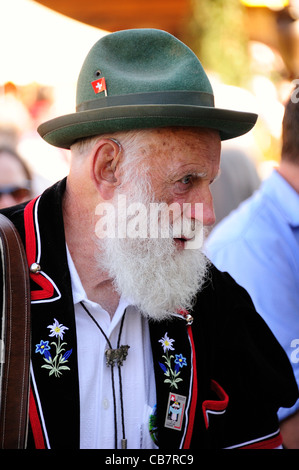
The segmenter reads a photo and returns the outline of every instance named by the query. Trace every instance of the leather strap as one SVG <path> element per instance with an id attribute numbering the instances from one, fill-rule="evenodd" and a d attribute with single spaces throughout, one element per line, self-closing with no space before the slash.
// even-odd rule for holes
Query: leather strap
<path id="1" fill-rule="evenodd" d="M 2 347 L 0 360 L 1 364 L 0 427 L 0 449 L 21 449 L 26 447 L 27 437 L 30 378 L 30 292 L 28 268 L 24 248 L 18 232 L 10 220 L 0 213 L 0 246 L 1 266 L 3 281 L 3 294 L 1 338 Z"/>

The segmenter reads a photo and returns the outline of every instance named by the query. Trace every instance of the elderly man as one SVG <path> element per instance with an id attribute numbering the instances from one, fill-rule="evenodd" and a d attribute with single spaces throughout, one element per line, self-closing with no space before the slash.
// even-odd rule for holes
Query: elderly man
<path id="1" fill-rule="evenodd" d="M 236 137 L 250 130 L 256 121 L 256 115 L 215 108 L 210 83 L 198 59 L 188 47 L 166 32 L 148 29 L 117 32 L 106 36 L 96 43 L 85 60 L 78 80 L 76 113 L 54 119 L 40 126 L 39 133 L 49 144 L 72 149 L 72 161 L 69 176 L 31 202 L 5 212 L 18 228 L 24 239 L 31 279 L 32 327 L 32 353 L 29 438 L 27 447 L 48 448 L 103 448 L 188 449 L 258 447 L 274 448 L 282 445 L 276 412 L 280 406 L 292 406 L 299 395 L 291 367 L 281 347 L 256 312 L 247 293 L 230 278 L 213 267 L 203 255 L 200 244 L 203 227 L 215 223 L 210 186 L 218 174 L 221 139 Z"/>

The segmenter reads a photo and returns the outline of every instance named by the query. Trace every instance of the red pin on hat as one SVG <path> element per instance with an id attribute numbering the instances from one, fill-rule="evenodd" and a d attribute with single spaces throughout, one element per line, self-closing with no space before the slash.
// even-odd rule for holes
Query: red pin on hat
<path id="1" fill-rule="evenodd" d="M 92 82 L 91 83 L 92 86 L 96 94 L 105 91 L 105 95 L 107 95 L 107 91 L 105 78 L 103 77 L 104 78 L 100 78 Z"/>

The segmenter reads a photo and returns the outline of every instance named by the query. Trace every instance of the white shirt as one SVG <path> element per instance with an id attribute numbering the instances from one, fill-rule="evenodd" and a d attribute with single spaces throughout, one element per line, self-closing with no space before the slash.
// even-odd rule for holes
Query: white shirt
<path id="1" fill-rule="evenodd" d="M 134 449 L 143 448 L 151 449 L 156 447 L 150 436 L 148 427 L 149 417 L 156 402 L 155 380 L 148 324 L 139 311 L 126 300 L 121 298 L 117 309 L 112 319 L 108 313 L 98 304 L 87 299 L 86 294 L 68 250 L 67 251 L 69 268 L 71 277 L 77 334 L 80 404 L 80 449 L 109 449 L 114 448 L 115 427 L 114 422 L 114 408 L 112 388 L 111 367 L 106 366 L 105 350 L 109 347 L 103 335 L 97 326 L 88 315 L 80 303 L 82 301 L 108 337 L 113 349 L 117 347 L 121 319 L 126 308 L 126 313 L 119 345 L 129 345 L 128 355 L 121 368 L 124 411 L 124 422 L 128 448 Z M 122 430 L 120 393 L 118 368 L 115 364 L 113 368 L 117 411 L 117 448 L 121 447 Z"/>

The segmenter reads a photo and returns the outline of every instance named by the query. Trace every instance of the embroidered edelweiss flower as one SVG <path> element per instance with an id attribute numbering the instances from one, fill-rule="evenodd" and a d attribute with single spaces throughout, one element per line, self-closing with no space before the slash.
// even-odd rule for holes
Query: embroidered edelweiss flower
<path id="1" fill-rule="evenodd" d="M 172 345 L 175 340 L 168 337 L 168 333 L 166 332 L 164 336 L 159 341 L 162 345 L 164 352 L 164 353 L 169 350 L 174 350 L 174 347 L 173 349 Z"/>
<path id="2" fill-rule="evenodd" d="M 51 331 L 52 332 L 48 335 L 51 337 L 55 336 L 57 339 L 58 335 L 62 340 L 66 329 L 67 331 L 69 328 L 60 324 L 59 323 L 55 318 L 54 320 L 54 324 L 52 325 L 47 326 Z"/>

